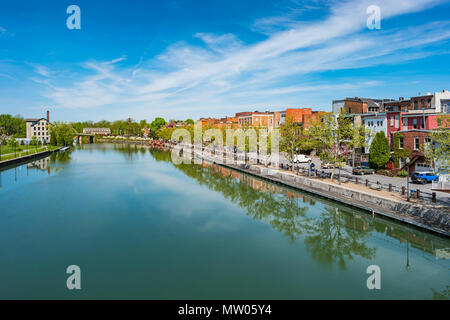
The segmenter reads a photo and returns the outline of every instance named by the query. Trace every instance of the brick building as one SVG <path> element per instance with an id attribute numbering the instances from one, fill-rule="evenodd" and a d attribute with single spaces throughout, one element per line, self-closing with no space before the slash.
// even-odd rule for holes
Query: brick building
<path id="1" fill-rule="evenodd" d="M 414 171 L 427 171 L 431 170 L 431 166 L 426 160 L 422 151 L 423 151 L 424 146 L 428 141 L 428 137 L 431 130 L 415 129 L 410 129 L 412 130 L 398 131 L 399 136 L 399 146 L 396 146 L 400 149 L 406 149 L 411 151 L 410 162 L 410 174 Z M 400 160 L 400 169 L 405 169 L 406 165 L 404 161 Z"/>

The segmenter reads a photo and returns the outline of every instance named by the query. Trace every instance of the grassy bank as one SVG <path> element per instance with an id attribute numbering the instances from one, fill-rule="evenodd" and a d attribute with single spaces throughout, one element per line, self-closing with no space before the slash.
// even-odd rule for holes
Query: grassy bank
<path id="1" fill-rule="evenodd" d="M 4 148 L 2 147 L 2 154 L 0 157 L 0 162 L 12 159 L 29 155 L 34 154 L 45 151 L 51 151 L 60 148 L 60 146 L 47 146 L 35 148 L 36 147 L 24 146 L 20 146 L 22 150 L 19 150 L 19 145 L 16 149 L 15 155 L 14 152 L 14 148 L 8 152 L 8 151 L 4 152 Z M 6 147 L 5 147 L 6 150 L 8 148 Z M 25 147 L 27 148 L 22 148 Z M 9 153 L 11 154 L 6 154 Z M 5 154 L 7 155 L 2 155 Z"/>

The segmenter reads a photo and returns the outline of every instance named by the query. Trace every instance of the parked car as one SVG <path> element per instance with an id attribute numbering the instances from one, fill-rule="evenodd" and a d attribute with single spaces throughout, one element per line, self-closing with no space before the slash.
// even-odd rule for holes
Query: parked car
<path id="1" fill-rule="evenodd" d="M 322 163 L 321 168 L 322 169 L 332 169 L 333 167 L 333 163 Z M 339 163 L 336 163 L 334 166 L 335 168 L 339 168 Z M 345 164 L 342 162 L 341 161 L 340 167 L 343 168 Z"/>
<path id="2" fill-rule="evenodd" d="M 295 155 L 294 158 L 294 163 L 307 163 L 313 160 L 311 158 L 304 155 L 300 155 L 302 154 L 298 155 Z"/>
<path id="3" fill-rule="evenodd" d="M 375 173 L 375 170 L 366 166 L 360 166 L 353 168 L 353 174 L 356 175 L 373 174 Z"/>
<path id="4" fill-rule="evenodd" d="M 434 181 L 438 181 L 439 177 L 437 174 L 430 172 L 413 172 L 413 173 L 411 177 L 413 182 L 416 183 L 422 183 L 420 184 L 430 183 Z"/>
<path id="5" fill-rule="evenodd" d="M 333 168 L 333 164 L 331 163 L 322 163 L 321 168 L 324 169 L 329 169 Z"/>

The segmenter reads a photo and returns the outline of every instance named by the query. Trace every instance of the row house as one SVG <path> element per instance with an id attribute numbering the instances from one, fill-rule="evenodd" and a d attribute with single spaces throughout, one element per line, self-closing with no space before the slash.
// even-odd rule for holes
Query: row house
<path id="1" fill-rule="evenodd" d="M 226 117 L 218 119 L 216 118 L 200 118 L 197 122 L 198 125 L 217 128 L 229 128 L 236 129 L 239 127 L 266 127 L 270 130 L 274 128 L 277 128 L 284 124 L 289 119 L 290 119 L 299 124 L 303 128 L 308 128 L 317 120 L 322 116 L 326 114 L 326 112 L 320 111 L 314 111 L 310 108 L 287 108 L 286 110 L 273 112 L 269 111 L 261 112 L 257 111 L 236 113 L 234 117 Z"/>
<path id="2" fill-rule="evenodd" d="M 238 120 L 239 127 L 266 127 L 273 128 L 275 123 L 274 114 L 275 113 L 267 111 L 265 112 L 253 111 L 255 112 L 247 112 L 237 113 L 236 116 Z"/>
<path id="3" fill-rule="evenodd" d="M 400 134 L 399 141 L 399 146 L 395 146 L 397 148 L 411 150 L 411 173 L 415 170 L 430 170 L 430 166 L 426 162 L 422 151 L 424 146 L 428 141 L 428 137 L 431 130 L 438 128 L 438 119 L 441 114 L 450 114 L 450 93 L 446 89 L 440 92 L 430 93 L 423 95 L 414 96 L 407 100 L 401 97 L 397 100 L 385 99 L 347 98 L 343 100 L 333 100 L 332 105 L 333 113 L 338 114 L 343 107 L 347 112 L 349 117 L 351 117 L 354 125 L 362 125 L 372 132 L 372 136 L 366 140 L 367 146 L 364 151 L 367 155 L 374 137 L 377 132 L 384 132 L 391 145 L 391 149 L 394 151 L 394 134 Z M 400 169 L 404 169 L 405 163 L 400 162 Z"/>
<path id="4" fill-rule="evenodd" d="M 238 117 L 226 117 L 219 119 L 218 119 L 213 126 L 219 129 L 225 128 L 230 129 L 237 129 L 238 125 Z"/>
<path id="5" fill-rule="evenodd" d="M 364 115 L 361 117 L 362 123 L 366 129 L 372 133 L 366 140 L 366 146 L 364 149 L 365 153 L 369 153 L 370 147 L 371 144 L 374 138 L 376 133 L 381 132 L 379 131 L 384 132 L 385 135 L 387 135 L 387 126 L 386 113 L 373 113 L 375 114 L 370 114 Z"/>
<path id="6" fill-rule="evenodd" d="M 363 98 L 356 97 L 352 98 L 346 98 L 342 100 L 332 100 L 332 109 L 333 113 L 338 114 L 343 107 L 348 114 L 356 114 L 379 113 L 385 111 L 385 103 L 392 101 L 392 99 L 381 99 Z"/>
<path id="7" fill-rule="evenodd" d="M 423 148 L 426 143 L 430 142 L 428 137 L 431 130 L 421 129 L 410 129 L 408 130 L 403 130 L 398 132 L 400 135 L 398 143 L 399 143 L 398 149 L 405 149 L 410 150 L 411 154 L 410 159 L 411 159 L 410 166 L 410 174 L 414 171 L 431 171 L 431 166 L 427 162 L 423 154 Z M 406 166 L 406 163 L 400 158 L 399 168 L 402 169 Z"/>
<path id="8" fill-rule="evenodd" d="M 447 90 L 443 90 L 440 92 L 435 92 L 434 94 L 428 93 L 424 95 L 412 97 L 408 100 L 403 99 L 405 98 L 400 98 L 396 102 L 395 100 L 385 103 L 385 107 L 386 111 L 392 112 L 397 111 L 403 112 L 416 111 L 420 110 L 425 112 L 449 114 L 450 112 L 450 92 Z"/>

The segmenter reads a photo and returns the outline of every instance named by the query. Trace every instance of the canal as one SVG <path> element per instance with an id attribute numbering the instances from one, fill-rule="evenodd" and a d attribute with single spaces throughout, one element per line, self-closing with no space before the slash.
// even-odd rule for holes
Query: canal
<path id="1" fill-rule="evenodd" d="M 400 223 L 375 216 L 305 193 L 295 191 L 208 163 L 201 165 L 173 165 L 169 153 L 133 145 L 83 145 L 72 152 L 56 154 L 38 161 L 3 170 L 0 174 L 0 299 L 304 299 L 430 299 L 449 298 L 450 284 L 450 240 Z M 66 267 L 77 264 L 81 269 L 81 290 L 69 291 L 66 286 Z M 381 269 L 381 290 L 367 289 L 367 268 L 373 264 Z"/>

